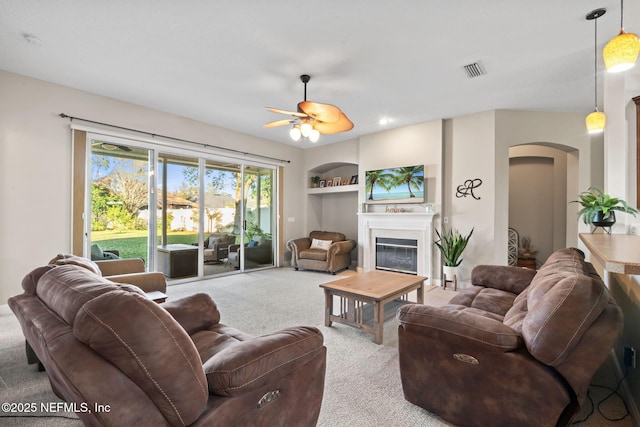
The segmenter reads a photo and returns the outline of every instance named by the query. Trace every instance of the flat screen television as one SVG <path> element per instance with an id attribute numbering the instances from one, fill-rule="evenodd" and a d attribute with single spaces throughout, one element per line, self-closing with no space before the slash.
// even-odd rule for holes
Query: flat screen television
<path id="1" fill-rule="evenodd" d="M 365 176 L 366 183 L 365 187 L 366 191 L 365 202 L 369 204 L 390 204 L 421 203 L 425 203 L 424 184 L 424 165 L 418 165 L 416 166 L 399 167 L 376 170 L 366 171 Z"/>

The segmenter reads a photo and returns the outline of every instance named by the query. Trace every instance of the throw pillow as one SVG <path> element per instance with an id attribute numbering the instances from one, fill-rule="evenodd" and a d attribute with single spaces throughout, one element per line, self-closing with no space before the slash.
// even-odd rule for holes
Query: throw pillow
<path id="1" fill-rule="evenodd" d="M 254 247 L 258 245 L 258 242 L 254 240 L 251 240 L 248 244 L 247 246 L 250 247 Z"/>
<path id="2" fill-rule="evenodd" d="M 332 242 L 331 240 L 324 240 L 316 239 L 314 238 L 310 247 L 312 249 L 317 249 L 328 250 Z"/>
<path id="3" fill-rule="evenodd" d="M 221 240 L 222 236 L 213 236 L 213 235 L 209 237 L 208 248 L 210 249 L 214 249 L 216 244 Z"/>

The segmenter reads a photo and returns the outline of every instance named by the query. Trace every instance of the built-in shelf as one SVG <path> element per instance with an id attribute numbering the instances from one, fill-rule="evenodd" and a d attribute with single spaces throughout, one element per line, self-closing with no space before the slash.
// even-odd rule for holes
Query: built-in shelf
<path id="1" fill-rule="evenodd" d="M 581 233 L 579 236 L 591 254 L 603 267 L 607 272 L 614 273 L 636 275 L 640 274 L 640 236 L 620 234 L 607 234 L 603 233 L 595 234 Z"/>
<path id="2" fill-rule="evenodd" d="M 320 195 L 332 193 L 358 192 L 358 187 L 357 183 L 352 185 L 346 185 L 317 188 L 307 188 L 307 194 L 312 195 Z"/>

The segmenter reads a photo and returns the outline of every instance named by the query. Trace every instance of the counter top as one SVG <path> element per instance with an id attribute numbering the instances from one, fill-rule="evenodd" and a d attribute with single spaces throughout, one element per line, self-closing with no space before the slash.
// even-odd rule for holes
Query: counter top
<path id="1" fill-rule="evenodd" d="M 580 233 L 579 236 L 584 243 L 591 254 L 594 257 L 600 262 L 606 271 L 613 273 L 636 275 L 640 274 L 640 236 L 635 235 L 617 234 L 606 234 L 602 233 L 598 234 Z"/>

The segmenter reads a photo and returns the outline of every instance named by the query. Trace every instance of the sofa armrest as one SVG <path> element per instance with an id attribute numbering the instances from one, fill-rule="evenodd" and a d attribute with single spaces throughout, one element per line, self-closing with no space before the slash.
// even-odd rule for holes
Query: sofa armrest
<path id="1" fill-rule="evenodd" d="M 523 342 L 522 336 L 513 329 L 499 321 L 474 313 L 472 309 L 459 305 L 447 305 L 439 307 L 428 306 L 419 304 L 408 304 L 398 309 L 397 316 L 401 326 L 429 336 L 440 341 L 445 340 L 454 341 L 458 343 L 472 343 L 474 347 L 480 346 L 488 350 L 506 352 L 514 350 L 522 346 Z"/>
<path id="2" fill-rule="evenodd" d="M 323 337 L 320 331 L 314 327 L 292 327 L 271 334 L 240 342 L 219 352 L 203 363 L 204 368 L 210 392 L 218 395 L 229 396 L 237 396 L 271 383 L 278 378 L 291 375 L 295 371 L 302 367 L 310 360 L 320 355 L 324 355 Z"/>
<path id="3" fill-rule="evenodd" d="M 166 294 L 166 278 L 164 274 L 159 272 L 145 272 L 141 273 L 121 274 L 107 277 L 107 279 L 113 282 L 127 284 L 135 285 L 145 292 L 159 291 Z"/>
<path id="4" fill-rule="evenodd" d="M 334 242 L 330 245 L 329 249 L 329 253 L 334 253 L 337 255 L 349 253 L 356 247 L 356 241 L 351 239 L 347 240 Z"/>
<path id="5" fill-rule="evenodd" d="M 309 249 L 311 245 L 311 239 L 307 237 L 304 238 L 292 239 L 287 242 L 287 248 L 293 252 L 296 253 L 302 250 Z"/>
<path id="6" fill-rule="evenodd" d="M 123 258 L 121 259 L 102 260 L 94 261 L 100 270 L 103 276 L 105 277 L 124 274 L 145 272 L 145 268 L 144 261 L 140 258 Z"/>
<path id="7" fill-rule="evenodd" d="M 511 266 L 485 265 L 478 265 L 472 270 L 471 281 L 472 285 L 480 286 L 502 290 L 515 294 L 519 294 L 528 287 L 537 272 L 531 269 Z"/>
<path id="8" fill-rule="evenodd" d="M 199 293 L 190 296 L 162 303 L 161 305 L 186 331 L 190 336 L 199 331 L 208 329 L 212 326 L 219 323 L 220 318 L 220 314 L 214 301 L 208 294 Z"/>

